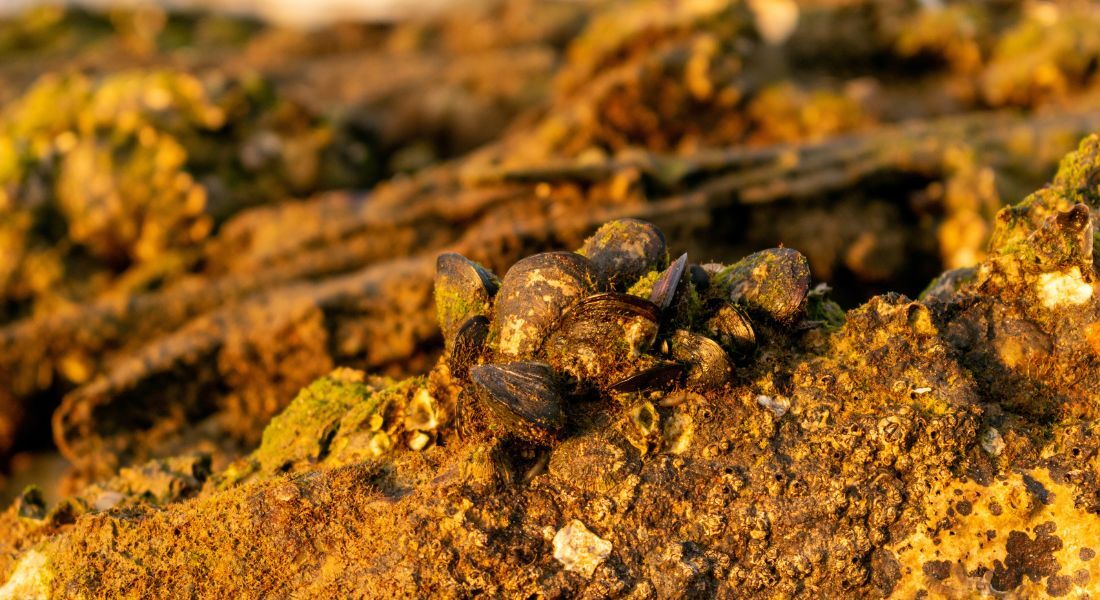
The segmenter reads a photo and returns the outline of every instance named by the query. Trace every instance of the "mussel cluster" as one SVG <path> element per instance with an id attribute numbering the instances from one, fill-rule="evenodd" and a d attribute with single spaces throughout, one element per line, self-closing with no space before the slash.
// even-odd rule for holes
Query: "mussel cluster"
<path id="1" fill-rule="evenodd" d="M 501 281 L 486 268 L 454 252 L 439 256 L 434 290 L 438 317 L 445 341 L 445 359 L 453 378 L 471 392 L 458 406 L 459 419 L 469 414 L 485 421 L 495 432 L 539 444 L 548 444 L 558 437 L 566 424 L 565 403 L 568 398 L 589 395 L 616 396 L 686 387 L 701 390 L 720 388 L 729 381 L 735 363 L 750 359 L 756 348 L 757 335 L 749 313 L 786 325 L 797 321 L 804 309 L 810 278 L 807 260 L 795 250 L 780 248 L 754 253 L 733 266 L 689 264 L 686 253 L 670 263 L 665 235 L 653 224 L 634 219 L 621 219 L 604 224 L 577 252 L 548 252 L 527 257 L 514 264 Z"/>

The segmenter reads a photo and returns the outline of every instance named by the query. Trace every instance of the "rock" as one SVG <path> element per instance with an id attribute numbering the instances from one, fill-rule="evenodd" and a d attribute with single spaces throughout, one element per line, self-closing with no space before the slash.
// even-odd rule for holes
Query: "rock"
<path id="1" fill-rule="evenodd" d="M 553 539 L 554 553 L 554 558 L 562 564 L 565 570 L 579 573 L 587 578 L 591 578 L 595 570 L 610 554 L 612 550 L 612 544 L 590 532 L 582 522 L 574 519 L 569 524 L 558 531 Z"/>

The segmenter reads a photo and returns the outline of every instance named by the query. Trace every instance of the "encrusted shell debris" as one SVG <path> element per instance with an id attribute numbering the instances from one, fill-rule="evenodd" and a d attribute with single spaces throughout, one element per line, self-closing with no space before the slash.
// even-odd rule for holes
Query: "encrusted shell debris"
<path id="1" fill-rule="evenodd" d="M 629 411 L 624 431 L 627 441 L 641 453 L 645 454 L 660 444 L 660 415 L 652 403 L 647 401 L 637 402 Z"/>
<path id="2" fill-rule="evenodd" d="M 694 421 L 690 415 L 682 413 L 675 413 L 665 421 L 662 431 L 662 451 L 672 454 L 681 454 L 689 448 L 694 436 Z"/>
<path id="3" fill-rule="evenodd" d="M 438 413 L 435 400 L 426 388 L 420 388 L 405 407 L 404 424 L 406 429 L 412 431 L 432 431 L 439 425 Z"/>

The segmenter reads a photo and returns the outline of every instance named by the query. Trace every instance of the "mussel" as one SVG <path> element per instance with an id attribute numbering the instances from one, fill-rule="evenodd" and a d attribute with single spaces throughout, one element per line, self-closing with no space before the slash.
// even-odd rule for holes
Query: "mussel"
<path id="1" fill-rule="evenodd" d="M 704 266 L 697 264 L 690 264 L 688 267 L 688 271 L 692 284 L 697 290 L 704 291 L 708 289 L 710 284 L 710 274 Z"/>
<path id="2" fill-rule="evenodd" d="M 637 362 L 653 343 L 657 335 L 659 312 L 654 304 L 632 295 L 610 292 L 587 297 L 565 312 L 547 339 L 541 355 L 560 372 L 567 374 L 583 387 L 587 384 L 620 380 L 627 373 L 632 373 L 631 365 Z"/>
<path id="3" fill-rule="evenodd" d="M 659 421 L 650 391 L 690 388 L 699 393 L 727 386 L 732 373 L 732 360 L 745 360 L 756 351 L 756 328 L 749 315 L 762 314 L 781 324 L 794 324 L 806 310 L 809 276 L 808 261 L 794 250 L 780 248 L 754 253 L 733 266 L 689 264 L 686 253 L 669 264 L 665 239 L 655 225 L 624 218 L 601 227 L 578 252 L 547 252 L 519 260 L 499 282 L 489 271 L 455 253 L 441 256 L 437 264 L 436 293 L 437 309 L 446 340 L 445 364 L 461 388 L 455 401 L 454 420 L 461 436 L 498 435 L 514 441 L 547 446 L 559 438 L 567 422 L 566 409 L 581 424 L 593 405 L 584 401 L 571 409 L 564 400 L 576 394 L 612 396 L 623 410 L 635 405 L 641 448 L 655 447 Z M 434 404 L 424 402 L 406 415 L 407 426 L 422 435 L 409 440 L 419 446 L 429 443 L 437 419 Z M 663 435 L 669 448 L 685 449 L 693 431 L 691 421 L 674 415 Z"/>
<path id="4" fill-rule="evenodd" d="M 653 224 L 635 219 L 625 218 L 608 222 L 599 228 L 584 244 L 579 252 L 590 260 L 598 275 L 612 289 L 623 292 L 632 283 L 649 272 L 663 269 L 668 261 L 667 245 L 663 233 Z"/>
<path id="5" fill-rule="evenodd" d="M 518 262 L 506 273 L 496 300 L 493 328 L 497 336 L 497 352 L 505 360 L 523 360 L 533 357 L 541 346 L 547 334 L 565 310 L 594 291 L 596 287 L 596 276 L 588 259 L 572 252 L 550 252 L 533 255 Z"/>
<path id="6" fill-rule="evenodd" d="M 667 309 L 672 303 L 684 274 L 687 263 L 688 254 L 684 253 L 666 269 L 654 283 L 649 300 L 661 310 Z"/>
<path id="7" fill-rule="evenodd" d="M 607 388 L 608 392 L 622 393 L 645 392 L 655 390 L 668 390 L 679 384 L 685 372 L 685 366 L 678 362 L 663 360 L 652 357 L 645 357 L 632 366 L 630 372 Z"/>
<path id="8" fill-rule="evenodd" d="M 564 425 L 565 419 L 562 409 L 562 401 L 552 367 L 544 363 L 523 361 L 504 364 L 484 364 L 470 368 L 470 378 L 477 387 L 482 401 L 487 408 L 491 423 L 505 433 L 536 444 L 550 444 Z"/>
<path id="9" fill-rule="evenodd" d="M 722 387 L 728 380 L 731 373 L 731 365 L 725 352 L 719 344 L 704 336 L 685 330 L 676 330 L 669 341 L 669 351 L 673 358 L 687 365 L 686 385 L 700 389 L 716 389 Z"/>
<path id="10" fill-rule="evenodd" d="M 468 376 L 469 368 L 477 363 L 483 351 L 489 331 L 490 322 L 488 318 L 482 315 L 477 315 L 467 320 L 459 329 L 454 337 L 454 341 L 447 357 L 447 363 L 453 378 L 463 380 Z"/>
<path id="11" fill-rule="evenodd" d="M 717 342 L 735 359 L 742 359 L 748 356 L 755 350 L 757 342 L 755 332 L 748 314 L 737 305 L 724 302 L 723 301 L 704 324 L 704 332 L 710 338 Z"/>
<path id="12" fill-rule="evenodd" d="M 457 253 L 444 253 L 437 258 L 434 285 L 434 293 L 438 323 L 443 333 L 446 347 L 450 348 L 460 327 L 473 316 L 490 314 L 491 303 L 500 286 L 500 281 L 489 270 Z"/>
<path id="13" fill-rule="evenodd" d="M 782 324 L 792 324 L 802 316 L 810 281 L 810 270 L 808 260 L 797 251 L 789 248 L 773 248 L 751 254 L 718 274 L 718 280 L 728 287 L 731 301 L 742 304 L 751 311 L 763 314 Z"/>

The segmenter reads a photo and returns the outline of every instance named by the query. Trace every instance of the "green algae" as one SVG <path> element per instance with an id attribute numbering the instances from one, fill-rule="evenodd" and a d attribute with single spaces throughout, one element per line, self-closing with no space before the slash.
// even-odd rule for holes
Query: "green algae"
<path id="1" fill-rule="evenodd" d="M 652 293 L 653 286 L 660 277 L 661 272 L 654 270 L 639 278 L 627 291 L 628 294 L 648 300 Z"/>
<path id="2" fill-rule="evenodd" d="M 1062 158 L 1052 184 L 1064 197 L 1070 203 L 1082 202 L 1094 210 L 1100 210 L 1100 135 L 1094 134 L 1083 139 L 1076 150 Z"/>
<path id="3" fill-rule="evenodd" d="M 340 428 L 342 419 L 352 408 L 369 402 L 376 390 L 363 382 L 336 378 L 331 375 L 317 380 L 301 391 L 282 413 L 273 418 L 263 433 L 261 444 L 252 456 L 266 472 L 275 472 L 299 461 L 319 461 L 327 455 L 334 436 Z"/>
<path id="4" fill-rule="evenodd" d="M 7 301 L 21 312 L 60 300 L 83 300 L 111 284 L 137 292 L 188 271 L 196 260 L 196 249 L 225 219 L 241 209 L 323 189 L 374 181 L 373 154 L 360 136 L 280 95 L 271 81 L 253 74 L 208 81 L 183 70 L 161 68 L 129 70 L 96 77 L 77 73 L 45 75 L 0 111 L 0 306 Z M 356 149 L 363 161 L 352 164 L 341 157 Z"/>
<path id="5" fill-rule="evenodd" d="M 354 405 L 340 419 L 338 429 L 330 446 L 329 464 L 344 464 L 378 456 L 390 450 L 397 440 L 397 436 L 403 427 L 403 409 L 416 393 L 427 385 L 427 378 L 419 375 L 392 384 L 373 394 L 364 401 Z"/>
<path id="6" fill-rule="evenodd" d="M 723 295 L 727 293 L 736 301 L 742 304 L 752 312 L 765 315 L 779 322 L 788 323 L 798 318 L 805 307 L 805 296 L 808 292 L 810 273 L 808 260 L 795 250 L 787 248 L 774 248 L 750 254 L 736 263 L 721 270 L 711 279 Z"/>
<path id="7" fill-rule="evenodd" d="M 450 327 L 457 329 L 470 318 L 477 315 L 491 315 L 491 302 L 482 296 L 463 293 L 463 290 L 445 286 L 436 285 L 433 289 L 438 323 L 444 328 Z M 450 334 L 454 331 L 449 332 L 444 332 Z"/>

